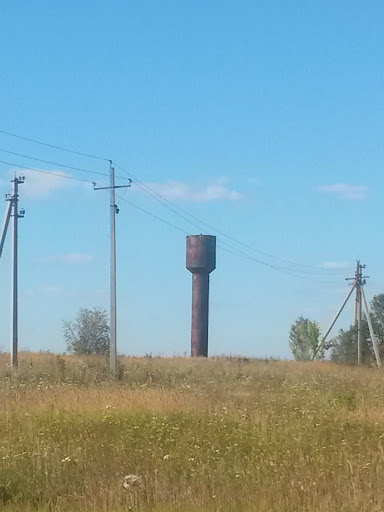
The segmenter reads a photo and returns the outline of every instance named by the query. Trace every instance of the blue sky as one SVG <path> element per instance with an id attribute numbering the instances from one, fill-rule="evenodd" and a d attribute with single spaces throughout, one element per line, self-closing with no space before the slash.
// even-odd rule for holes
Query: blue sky
<path id="1" fill-rule="evenodd" d="M 366 291 L 368 297 L 384 290 L 384 273 L 381 261 L 384 243 L 380 233 L 384 190 L 383 17 L 383 2 L 222 1 L 70 2 L 20 1 L 1 5 L 1 130 L 113 159 L 157 193 L 227 235 L 255 249 L 308 266 L 290 265 L 221 237 L 235 254 L 218 249 L 217 268 L 211 277 L 210 352 L 289 357 L 288 336 L 290 325 L 300 313 L 320 322 L 323 332 L 349 289 L 344 280 L 359 257 L 366 265 L 370 278 Z M 90 184 L 30 171 L 31 167 L 92 181 L 92 175 L 7 154 L 4 150 L 107 174 L 108 163 L 56 150 L 0 134 L 0 159 L 11 164 L 0 164 L 0 193 L 8 193 L 15 164 L 25 166 L 26 183 L 20 187 L 21 202 L 28 214 L 20 223 L 20 346 L 28 349 L 63 351 L 62 320 L 73 318 L 79 307 L 108 306 L 108 194 L 93 191 Z M 184 354 L 190 351 L 191 276 L 185 268 L 185 233 L 217 232 L 193 226 L 135 186 L 122 192 L 122 197 L 183 230 L 174 229 L 121 200 L 118 221 L 118 301 L 119 350 L 124 354 Z M 0 264 L 0 347 L 8 351 L 10 316 L 10 237 Z M 353 313 L 350 306 L 339 325 L 348 326 Z M 286 270 L 280 271 L 248 259 L 246 255 Z"/>

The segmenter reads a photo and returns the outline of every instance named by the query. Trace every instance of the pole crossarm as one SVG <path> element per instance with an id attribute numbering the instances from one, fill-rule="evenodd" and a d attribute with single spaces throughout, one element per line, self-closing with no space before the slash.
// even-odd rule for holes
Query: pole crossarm
<path id="1" fill-rule="evenodd" d="M 109 190 L 112 188 L 116 189 L 125 188 L 130 188 L 131 186 L 132 180 L 129 180 L 129 183 L 126 185 L 120 185 L 112 187 L 97 187 L 95 182 L 93 182 L 94 188 L 94 190 Z"/>

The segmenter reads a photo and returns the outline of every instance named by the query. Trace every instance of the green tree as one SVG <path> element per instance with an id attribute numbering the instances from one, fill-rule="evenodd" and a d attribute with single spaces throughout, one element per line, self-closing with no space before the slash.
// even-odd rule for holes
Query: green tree
<path id="1" fill-rule="evenodd" d="M 319 342 L 320 330 L 317 323 L 307 318 L 300 316 L 291 327 L 289 338 L 289 345 L 296 360 L 304 361 L 313 359 L 317 347 Z M 324 348 L 316 354 L 316 359 L 322 359 L 324 356 Z"/>
<path id="2" fill-rule="evenodd" d="M 349 330 L 340 330 L 339 334 L 331 340 L 330 344 L 332 348 L 331 359 L 336 362 L 357 363 L 357 326 L 350 326 Z M 379 347 L 379 352 L 383 357 L 384 349 L 384 294 L 379 294 L 374 296 L 370 304 L 371 317 L 374 331 Z M 362 363 L 373 363 L 375 359 L 372 342 L 369 331 L 367 320 L 365 315 L 363 315 L 361 332 L 362 348 Z"/>
<path id="3" fill-rule="evenodd" d="M 379 294 L 374 296 L 370 304 L 372 321 L 375 333 L 378 340 L 379 345 L 384 346 L 384 294 Z"/>
<path id="4" fill-rule="evenodd" d="M 81 307 L 74 321 L 63 321 L 63 331 L 64 337 L 68 351 L 74 354 L 92 354 L 103 355 L 109 353 L 109 333 L 108 316 L 106 311 L 100 308 L 87 309 Z"/>
<path id="5" fill-rule="evenodd" d="M 331 361 L 348 363 L 352 364 L 357 363 L 357 326 L 351 326 L 348 330 L 341 329 L 336 337 L 331 340 L 330 345 L 332 349 L 331 356 Z M 368 324 L 365 315 L 362 320 L 361 338 L 362 342 L 362 350 L 361 354 L 363 363 L 367 363 L 371 361 L 374 354 L 369 332 Z"/>

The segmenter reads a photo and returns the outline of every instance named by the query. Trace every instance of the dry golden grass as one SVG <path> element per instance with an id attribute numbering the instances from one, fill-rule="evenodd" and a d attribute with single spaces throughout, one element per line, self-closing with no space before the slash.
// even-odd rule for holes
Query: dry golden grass
<path id="1" fill-rule="evenodd" d="M 56 512 L 185 511 L 338 512 L 357 511 L 378 512 L 384 509 L 384 373 L 376 369 L 339 366 L 328 363 L 308 363 L 231 359 L 193 360 L 189 359 L 121 358 L 117 381 L 110 380 L 105 359 L 95 357 L 79 357 L 24 353 L 20 358 L 20 367 L 16 372 L 9 368 L 7 356 L 0 356 L 0 510 L 6 512 Z M 138 475 L 127 480 L 123 487 L 125 475 Z"/>

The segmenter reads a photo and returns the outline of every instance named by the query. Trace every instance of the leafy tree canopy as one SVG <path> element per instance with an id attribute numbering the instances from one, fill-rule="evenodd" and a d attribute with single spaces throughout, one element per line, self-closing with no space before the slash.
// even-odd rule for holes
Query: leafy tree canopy
<path id="1" fill-rule="evenodd" d="M 300 316 L 291 327 L 289 338 L 289 345 L 296 360 L 304 361 L 313 359 L 317 347 L 319 342 L 320 330 L 317 323 L 307 318 Z M 316 354 L 316 359 L 322 359 L 324 356 L 324 348 Z"/>
<path id="2" fill-rule="evenodd" d="M 87 309 L 81 307 L 74 321 L 63 321 L 63 331 L 64 337 L 68 351 L 74 354 L 92 354 L 103 355 L 109 353 L 109 333 L 108 316 L 106 311 L 100 308 Z"/>
<path id="3" fill-rule="evenodd" d="M 340 330 L 339 334 L 331 340 L 330 344 L 332 348 L 331 359 L 336 362 L 357 363 L 357 326 L 350 326 L 349 330 Z M 384 354 L 384 294 L 379 294 L 374 296 L 370 304 L 370 310 L 373 328 L 379 347 L 379 351 L 382 358 Z M 375 359 L 372 342 L 369 331 L 367 320 L 365 315 L 363 315 L 361 332 L 362 346 L 362 363 L 373 363 Z"/>

